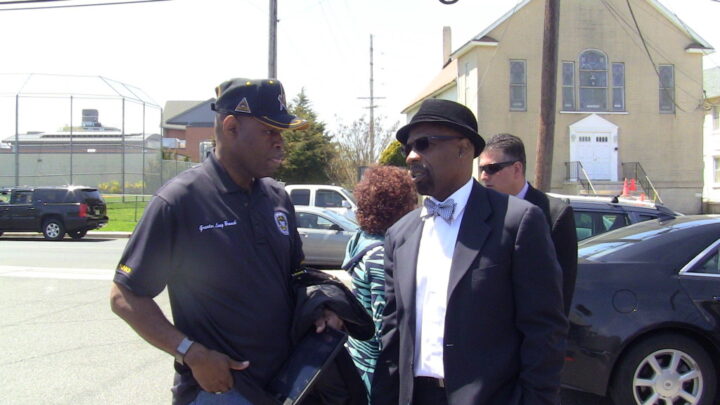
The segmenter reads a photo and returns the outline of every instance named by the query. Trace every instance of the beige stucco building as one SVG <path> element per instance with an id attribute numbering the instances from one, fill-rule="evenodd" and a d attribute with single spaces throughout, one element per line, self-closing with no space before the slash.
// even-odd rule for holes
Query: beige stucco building
<path id="1" fill-rule="evenodd" d="M 703 192 L 704 212 L 713 213 L 720 213 L 720 66 L 705 70 L 704 75 L 704 84 L 706 100 L 704 106 L 705 113 L 704 128 L 704 142 L 705 186 Z"/>
<path id="2" fill-rule="evenodd" d="M 584 180 L 585 172 L 597 190 L 621 191 L 623 178 L 635 178 L 649 188 L 638 168 L 642 168 L 666 205 L 685 213 L 701 212 L 703 185 L 703 111 L 702 57 L 713 48 L 656 0 L 634 0 L 630 2 L 637 26 L 625 0 L 584 1 L 567 0 L 561 2 L 558 53 L 558 71 L 552 179 L 552 191 L 575 194 L 582 192 L 577 179 Z M 438 76 L 405 111 L 410 119 L 424 98 L 437 97 L 455 100 L 468 106 L 478 116 L 480 133 L 486 137 L 502 132 L 511 132 L 524 140 L 528 154 L 528 179 L 534 179 L 535 149 L 539 129 L 543 31 L 545 2 L 541 0 L 524 0 L 502 17 L 449 55 L 445 67 Z M 444 41 L 447 50 L 450 40 Z"/>

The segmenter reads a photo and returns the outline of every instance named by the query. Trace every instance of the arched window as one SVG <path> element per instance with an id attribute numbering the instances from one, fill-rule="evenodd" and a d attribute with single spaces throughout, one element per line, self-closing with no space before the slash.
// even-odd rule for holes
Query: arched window
<path id="1" fill-rule="evenodd" d="M 607 58 L 603 52 L 596 50 L 587 50 L 580 55 L 579 64 L 579 105 L 581 111 L 608 111 L 608 63 Z"/>

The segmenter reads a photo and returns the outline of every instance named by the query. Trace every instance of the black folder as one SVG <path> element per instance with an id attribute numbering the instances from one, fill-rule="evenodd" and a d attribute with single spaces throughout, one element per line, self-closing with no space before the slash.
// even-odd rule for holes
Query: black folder
<path id="1" fill-rule="evenodd" d="M 268 389 L 275 398 L 283 405 L 294 405 L 299 403 L 309 391 L 312 386 L 322 372 L 333 360 L 337 354 L 343 348 L 348 336 L 342 332 L 326 326 L 325 332 L 320 333 L 310 330 L 295 347 L 290 356 L 286 361 L 280 371 L 270 383 Z"/>

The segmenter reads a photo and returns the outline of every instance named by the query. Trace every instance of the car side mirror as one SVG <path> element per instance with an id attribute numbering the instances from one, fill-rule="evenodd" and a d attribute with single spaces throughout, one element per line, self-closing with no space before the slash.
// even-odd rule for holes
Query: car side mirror
<path id="1" fill-rule="evenodd" d="M 332 224 L 329 228 L 329 230 L 338 231 L 342 231 L 344 230 L 340 225 L 336 224 Z"/>
<path id="2" fill-rule="evenodd" d="M 350 203 L 346 200 L 343 200 L 341 203 L 341 205 L 343 208 L 350 209 L 352 208 Z"/>

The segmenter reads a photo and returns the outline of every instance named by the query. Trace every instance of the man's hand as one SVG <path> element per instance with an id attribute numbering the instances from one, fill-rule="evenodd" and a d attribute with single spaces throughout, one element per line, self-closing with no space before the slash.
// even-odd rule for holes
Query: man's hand
<path id="1" fill-rule="evenodd" d="M 195 342 L 190 348 L 184 359 L 184 363 L 189 366 L 195 379 L 203 390 L 214 393 L 223 393 L 229 391 L 233 386 L 233 380 L 230 370 L 242 370 L 249 367 L 249 361 L 240 361 L 234 360 L 222 353 L 213 350 L 209 350 L 199 343 Z"/>
<path id="2" fill-rule="evenodd" d="M 325 329 L 328 326 L 338 330 L 344 330 L 344 324 L 342 320 L 332 311 L 328 309 L 323 309 L 323 314 L 319 318 L 315 320 L 316 333 L 322 333 Z"/>

